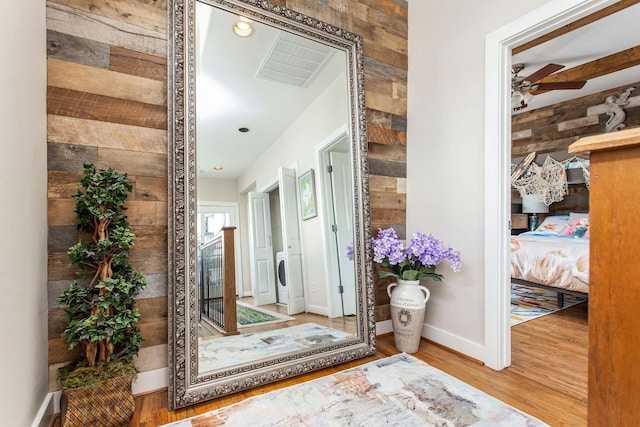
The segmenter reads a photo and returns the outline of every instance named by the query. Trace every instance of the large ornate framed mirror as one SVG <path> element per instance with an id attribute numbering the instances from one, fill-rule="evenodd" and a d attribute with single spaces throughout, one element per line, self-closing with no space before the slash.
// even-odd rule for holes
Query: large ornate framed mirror
<path id="1" fill-rule="evenodd" d="M 370 231 L 362 37 L 263 0 L 169 0 L 169 276 L 169 407 L 174 409 L 372 354 L 375 350 L 374 288 L 369 246 Z M 232 299 L 238 320 L 228 329 L 217 324 L 216 313 L 229 313 Z M 219 241 L 226 241 L 224 255 L 208 250 Z M 231 283 L 231 294 L 216 294 L 214 287 Z M 228 267 L 226 279 L 216 277 L 225 262 Z M 217 235 L 231 231 L 233 238 L 218 240 Z"/>

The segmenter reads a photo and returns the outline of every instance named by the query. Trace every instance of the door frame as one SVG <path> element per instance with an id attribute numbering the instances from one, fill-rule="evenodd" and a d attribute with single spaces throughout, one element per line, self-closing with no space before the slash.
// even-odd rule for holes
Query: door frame
<path id="1" fill-rule="evenodd" d="M 511 136 L 511 107 L 510 103 L 511 49 L 618 2 L 618 0 L 566 0 L 561 2 L 550 2 L 515 21 L 487 35 L 485 42 L 485 131 L 484 218 L 485 348 L 484 362 L 488 367 L 499 370 L 511 365 L 511 336 L 509 316 L 510 304 L 510 252 L 509 243 Z"/>
<path id="2" fill-rule="evenodd" d="M 318 210 L 322 217 L 321 226 L 321 231 L 322 243 L 324 250 L 324 263 L 325 277 L 329 280 L 333 280 L 338 270 L 338 265 L 334 259 L 333 255 L 337 249 L 334 241 L 331 237 L 331 228 L 332 222 L 329 214 L 328 203 L 331 198 L 330 191 L 330 183 L 327 176 L 324 172 L 329 164 L 328 153 L 332 147 L 348 135 L 348 129 L 347 124 L 343 124 L 334 131 L 329 134 L 326 138 L 315 147 L 316 167 L 319 172 L 316 178 L 319 186 L 318 197 Z M 328 317 L 333 318 L 342 316 L 340 296 L 337 290 L 327 284 L 326 286 L 328 309 Z"/>
<path id="3" fill-rule="evenodd" d="M 307 311 L 307 285 L 305 267 L 303 233 L 298 198 L 298 177 L 297 170 L 293 168 L 279 167 L 278 174 L 283 245 L 283 250 L 285 258 L 285 269 L 287 281 L 287 314 L 291 316 Z"/>
<path id="4" fill-rule="evenodd" d="M 270 201 L 268 193 L 254 192 L 248 192 L 248 218 L 249 250 L 252 291 L 253 301 L 256 306 L 276 303 L 276 287 L 275 268 L 273 248 L 272 243 L 270 209 Z M 259 252 L 256 247 L 256 235 L 259 230 L 255 224 L 263 224 L 266 236 L 265 240 L 267 249 L 262 248 Z M 259 272 L 260 261 L 266 261 L 266 272 L 267 292 L 260 292 L 260 288 L 265 281 L 256 280 L 265 275 L 260 277 Z M 255 209 L 254 200 L 263 200 L 262 206 L 266 206 L 262 211 L 264 214 L 260 216 L 255 215 L 260 212 Z"/>

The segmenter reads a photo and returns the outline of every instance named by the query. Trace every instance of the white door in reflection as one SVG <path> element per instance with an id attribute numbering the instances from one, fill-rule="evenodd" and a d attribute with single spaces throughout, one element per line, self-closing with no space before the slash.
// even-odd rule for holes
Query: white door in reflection
<path id="1" fill-rule="evenodd" d="M 252 289 L 255 305 L 275 304 L 277 299 L 275 280 L 275 273 L 271 227 L 270 208 L 269 195 L 266 193 L 248 192 L 249 204 L 249 225 L 250 265 Z"/>
<path id="2" fill-rule="evenodd" d="M 332 171 L 330 175 L 331 183 L 333 211 L 334 234 L 336 239 L 339 282 L 339 290 L 341 301 L 342 315 L 355 315 L 357 310 L 356 305 L 355 270 L 352 261 L 348 258 L 346 249 L 348 245 L 352 245 L 354 233 L 353 226 L 351 179 L 351 166 L 348 153 L 330 152 L 329 157 Z"/>
<path id="3" fill-rule="evenodd" d="M 295 170 L 288 168 L 282 167 L 278 170 L 280 193 L 280 198 L 282 222 L 282 230 L 284 246 L 285 270 L 288 291 L 288 314 L 292 315 L 305 312 L 305 304 L 303 275 L 302 264 L 302 248 L 298 216 L 297 201 L 297 190 L 296 186 L 297 182 Z"/>

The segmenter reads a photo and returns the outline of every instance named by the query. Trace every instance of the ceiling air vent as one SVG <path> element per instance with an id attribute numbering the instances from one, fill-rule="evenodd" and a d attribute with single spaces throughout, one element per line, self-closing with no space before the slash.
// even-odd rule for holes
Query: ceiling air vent
<path id="1" fill-rule="evenodd" d="M 257 77 L 264 79 L 301 87 L 306 87 L 323 65 L 330 57 L 332 52 L 331 48 L 317 42 L 303 38 L 293 34 L 287 33 L 282 33 L 276 41 L 257 74 Z"/>

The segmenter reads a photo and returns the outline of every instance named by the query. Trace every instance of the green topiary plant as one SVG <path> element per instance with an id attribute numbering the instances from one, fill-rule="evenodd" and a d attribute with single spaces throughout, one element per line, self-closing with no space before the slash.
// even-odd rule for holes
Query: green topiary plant
<path id="1" fill-rule="evenodd" d="M 68 250 L 71 265 L 79 268 L 78 274 L 90 283 L 82 284 L 75 281 L 59 296 L 58 301 L 66 306 L 67 326 L 62 335 L 66 338 L 70 350 L 80 346 L 84 355 L 84 366 L 94 367 L 98 361 L 107 363 L 120 359 L 131 360 L 137 353 L 142 340 L 139 329 L 136 325 L 140 315 L 135 305 L 135 296 L 147 285 L 142 274 L 134 271 L 129 262 L 129 249 L 133 246 L 134 236 L 124 214 L 126 201 L 132 188 L 126 174 L 119 174 L 112 168 L 96 171 L 95 165 L 85 165 L 81 182 L 82 187 L 73 198 L 76 204 L 76 220 L 80 234 L 79 242 Z"/>

